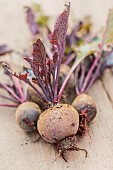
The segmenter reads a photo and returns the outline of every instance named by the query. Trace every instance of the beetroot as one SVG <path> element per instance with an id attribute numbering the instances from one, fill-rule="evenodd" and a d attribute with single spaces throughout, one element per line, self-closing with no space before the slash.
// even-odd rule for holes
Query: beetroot
<path id="1" fill-rule="evenodd" d="M 42 113 L 39 118 L 37 124 L 38 130 L 43 139 L 50 143 L 58 143 L 56 142 L 60 141 L 66 137 L 75 135 L 78 129 L 79 125 L 79 116 L 77 111 L 71 106 L 67 104 L 58 104 L 58 105 L 51 107 Z"/>
<path id="2" fill-rule="evenodd" d="M 77 133 L 81 135 L 85 133 L 87 129 L 87 125 L 89 125 L 95 117 L 97 112 L 96 106 L 94 101 L 92 97 L 86 94 L 80 94 L 80 95 L 76 97 L 72 104 L 73 107 L 78 111 L 79 115 L 79 128 Z"/>
<path id="3" fill-rule="evenodd" d="M 16 121 L 17 123 L 24 131 L 29 132 L 36 130 L 36 126 L 38 118 L 41 113 L 41 111 L 38 105 L 32 102 L 26 101 L 28 102 L 25 102 L 19 105 L 19 106 L 16 111 Z"/>

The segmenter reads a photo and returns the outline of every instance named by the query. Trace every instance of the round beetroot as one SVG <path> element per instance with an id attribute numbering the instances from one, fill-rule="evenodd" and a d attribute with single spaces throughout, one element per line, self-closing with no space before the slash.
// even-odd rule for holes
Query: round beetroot
<path id="1" fill-rule="evenodd" d="M 95 117 L 97 113 L 97 111 L 95 103 L 92 97 L 86 94 L 80 94 L 80 95 L 76 97 L 72 104 L 73 107 L 78 111 L 79 115 L 79 125 L 78 134 L 82 134 L 80 135 L 84 134 L 87 128 L 87 126 Z"/>
<path id="2" fill-rule="evenodd" d="M 20 104 L 16 111 L 16 121 L 20 127 L 21 128 L 25 131 L 29 132 L 35 130 L 36 130 L 36 126 L 38 118 L 41 113 L 41 111 L 38 105 L 32 102 L 26 101 L 28 102 L 23 102 L 25 103 Z"/>
<path id="3" fill-rule="evenodd" d="M 38 128 L 39 133 L 45 141 L 49 142 L 50 143 L 58 143 L 56 142 L 60 141 L 66 137 L 71 136 L 76 134 L 78 129 L 79 123 L 79 116 L 77 111 L 71 106 L 67 104 L 59 104 L 57 105 L 52 107 L 43 112 L 40 116 L 38 120 L 37 126 Z"/>

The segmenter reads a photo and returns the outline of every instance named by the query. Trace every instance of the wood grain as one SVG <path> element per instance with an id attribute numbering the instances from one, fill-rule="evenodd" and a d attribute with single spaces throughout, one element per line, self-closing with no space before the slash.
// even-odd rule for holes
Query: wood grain
<path id="1" fill-rule="evenodd" d="M 63 159 L 59 157 L 53 146 L 39 139 L 39 142 L 35 142 L 39 138 L 38 134 L 28 134 L 23 132 L 18 126 L 15 121 L 15 109 L 4 108 L 0 108 L 0 170 L 63 170 L 76 170 L 113 170 L 113 122 L 112 124 L 113 117 L 113 76 L 110 71 L 106 71 L 102 79 L 97 81 L 92 88 L 89 93 L 95 99 L 98 110 L 98 114 L 94 121 L 90 126 L 89 131 L 91 139 L 87 133 L 78 143 L 78 147 L 85 148 L 88 152 L 88 156 L 86 159 L 84 152 L 68 152 L 68 162 L 66 163 Z M 16 0 L 0 0 L 0 43 L 7 42 L 12 48 L 16 48 L 17 50 L 21 50 L 25 47 L 30 46 L 31 35 L 25 22 L 23 6 L 37 1 L 29 0 Z M 54 3 L 49 0 L 45 1 L 40 1 L 48 11 L 55 16 L 58 11 L 62 10 L 63 4 L 60 0 Z M 113 4 L 113 2 L 109 0 L 109 2 L 104 0 L 104 5 L 102 0 L 100 0 L 100 4 L 95 6 L 92 14 L 93 18 L 97 18 L 97 21 L 100 22 L 100 18 L 98 21 L 98 15 L 95 14 L 96 10 L 100 8 L 107 13 L 108 8 Z M 6 59 L 14 64 L 18 61 L 20 64 L 21 59 L 16 56 L 11 58 L 8 55 Z M 84 12 L 82 13 L 85 14 L 86 13 L 84 9 L 83 1 L 77 1 L 78 5 L 82 4 L 81 8 Z M 86 11 L 90 11 L 91 5 L 86 6 Z M 90 0 L 90 4 L 94 4 L 95 0 Z M 0 72 L 0 81 L 4 79 Z M 51 3 L 46 7 L 45 2 Z M 102 23 L 106 19 L 102 18 Z M 74 0 L 72 2 L 74 6 L 75 4 Z M 109 4 L 106 10 L 107 2 Z M 1 103 L 4 100 L 0 100 Z M 96 17 L 93 16 L 96 15 Z"/>

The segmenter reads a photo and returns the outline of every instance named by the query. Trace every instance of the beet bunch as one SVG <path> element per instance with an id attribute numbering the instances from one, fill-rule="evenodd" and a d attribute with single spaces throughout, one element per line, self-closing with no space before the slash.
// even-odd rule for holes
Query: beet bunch
<path id="1" fill-rule="evenodd" d="M 65 8 L 58 18 L 54 27 L 53 33 L 49 32 L 49 37 L 51 45 L 50 54 L 48 51 L 41 40 L 42 39 L 37 39 L 33 45 L 33 49 L 32 56 L 27 57 L 23 58 L 30 64 L 30 69 L 26 68 L 23 73 L 17 74 L 11 71 L 10 67 L 6 63 L 2 63 L 6 71 L 5 73 L 9 76 L 12 85 L 0 83 L 0 87 L 6 90 L 11 97 L 8 97 L 1 95 L 0 96 L 15 103 L 16 104 L 1 104 L 1 106 L 17 107 L 16 114 L 16 120 L 20 127 L 25 131 L 29 132 L 33 131 L 37 131 L 44 140 L 55 145 L 56 148 L 61 156 L 67 161 L 65 158 L 64 153 L 69 150 L 81 150 L 85 151 L 87 157 L 87 151 L 83 149 L 77 147 L 77 136 L 82 135 L 86 133 L 89 125 L 93 120 L 97 113 L 97 109 L 94 101 L 92 97 L 86 94 L 92 85 L 95 81 L 100 76 L 102 71 L 108 66 L 108 58 L 112 53 L 112 46 L 110 46 L 109 36 L 106 32 L 110 30 L 108 21 L 106 28 L 99 47 L 96 46 L 96 54 L 95 50 L 91 50 L 92 44 L 96 36 L 90 36 L 88 40 L 84 38 L 89 35 L 90 29 L 90 25 L 86 29 L 82 29 L 84 24 L 81 22 L 72 30 L 71 34 L 67 36 L 68 21 L 69 17 L 70 9 L 70 4 L 65 6 Z M 33 35 L 37 34 L 39 31 L 34 21 L 34 17 L 32 12 L 28 7 L 27 10 L 29 26 L 33 26 L 32 29 Z M 24 91 L 21 85 L 20 80 L 29 85 L 28 91 L 27 95 Z M 74 43 L 76 46 L 80 46 L 80 52 L 78 53 L 73 47 Z M 104 46 L 108 47 L 109 44 L 110 50 L 104 50 Z M 33 30 L 36 26 L 37 30 Z M 73 93 L 75 95 L 70 98 Z M 86 48 L 85 50 L 82 48 Z"/>

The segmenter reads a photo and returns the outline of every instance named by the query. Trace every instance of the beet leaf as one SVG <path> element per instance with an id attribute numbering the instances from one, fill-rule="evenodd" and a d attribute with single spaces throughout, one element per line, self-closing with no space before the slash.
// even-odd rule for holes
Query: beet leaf
<path id="1" fill-rule="evenodd" d="M 36 78 L 37 84 L 42 88 L 43 92 L 50 103 L 51 101 L 52 103 L 53 97 L 53 93 L 50 85 L 49 78 L 50 74 L 49 76 L 49 71 L 47 65 L 47 61 L 45 48 L 43 44 L 40 39 L 36 39 L 38 40 L 33 44 L 33 59 L 30 59 L 29 62 Z"/>
<path id="2" fill-rule="evenodd" d="M 39 26 L 36 22 L 35 20 L 35 16 L 33 10 L 29 7 L 24 7 L 26 8 L 27 20 L 28 25 L 31 32 L 33 36 L 36 36 L 39 32 Z"/>
<path id="3" fill-rule="evenodd" d="M 66 41 L 66 35 L 68 23 L 68 21 L 70 10 L 70 3 L 68 6 L 67 4 L 64 10 L 58 18 L 54 27 L 54 29 L 51 39 L 51 41 L 50 41 L 53 45 L 54 46 L 56 47 L 56 51 L 58 55 L 57 62 L 55 68 L 55 72 L 54 87 L 54 102 L 57 102 L 58 84 L 58 80 L 60 69 L 61 62 L 64 54 Z"/>
<path id="4" fill-rule="evenodd" d="M 42 98 L 44 101 L 48 102 L 47 98 L 41 93 L 36 89 L 38 88 L 36 88 L 32 85 L 31 80 L 31 76 L 29 76 L 29 72 L 27 72 L 23 71 L 26 72 L 18 75 L 14 72 L 12 72 L 12 71 L 7 64 L 8 63 L 2 63 L 3 67 L 6 69 L 7 73 L 13 77 L 13 76 L 19 79 L 20 80 L 21 80 L 32 87 Z M 25 59 L 28 60 L 28 59 L 29 58 Z M 34 78 L 35 77 L 32 78 L 33 80 Z M 30 62 L 30 59 L 29 60 Z"/>

